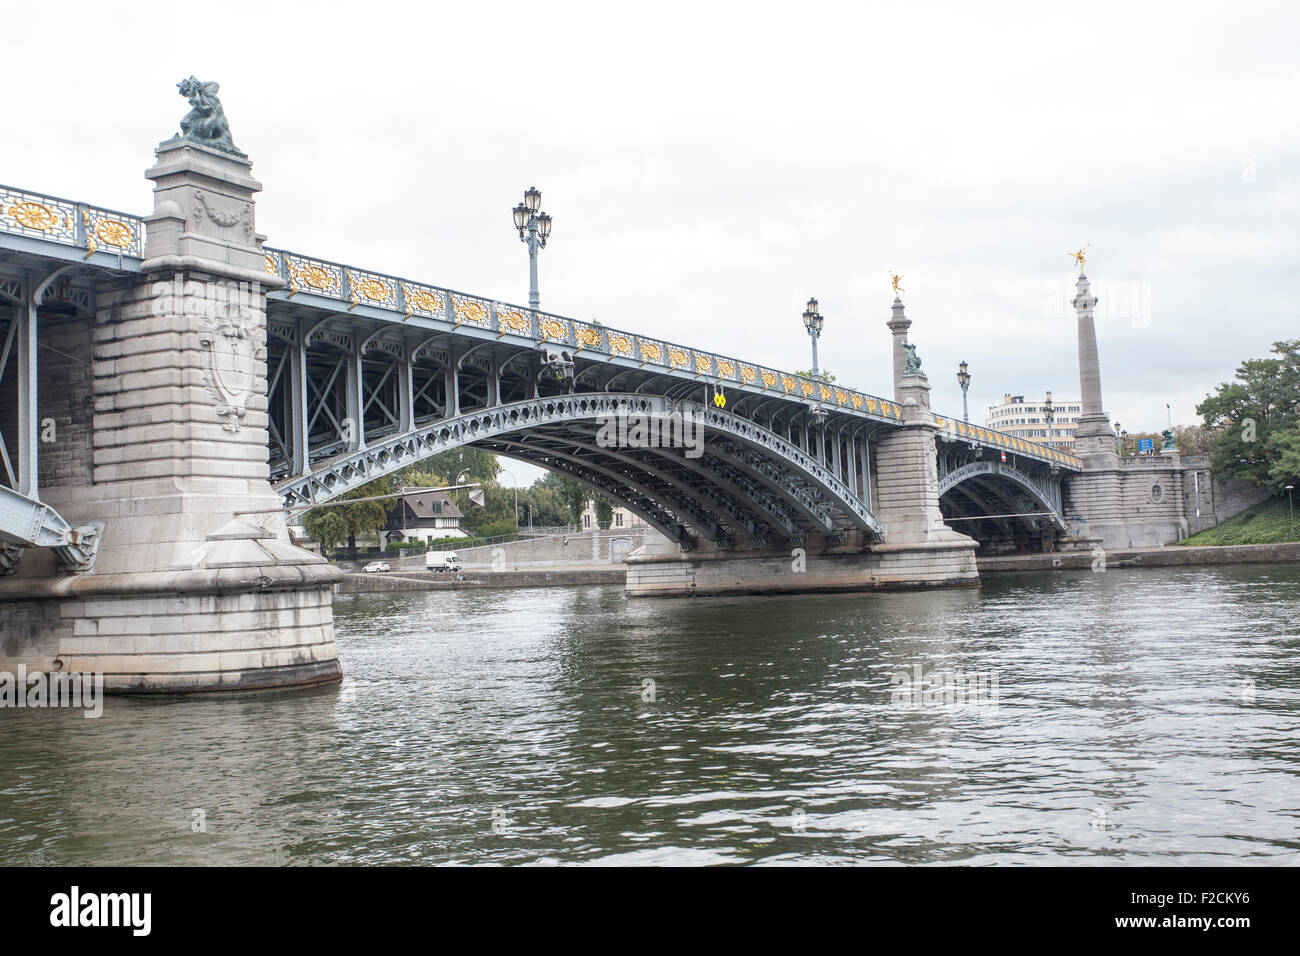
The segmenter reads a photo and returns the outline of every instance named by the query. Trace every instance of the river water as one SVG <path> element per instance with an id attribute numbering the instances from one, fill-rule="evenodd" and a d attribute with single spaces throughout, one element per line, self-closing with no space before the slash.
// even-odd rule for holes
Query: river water
<path id="1" fill-rule="evenodd" d="M 0 863 L 131 864 L 1155 863 L 1220 864 L 1300 861 L 1300 568 L 1257 566 L 987 576 L 982 588 L 949 592 L 631 601 L 611 587 L 353 596 L 335 600 L 338 642 L 347 677 L 341 688 L 235 699 L 110 699 L 99 720 L 66 711 L 0 710 Z M 968 678 L 967 693 L 902 695 L 918 668 L 933 689 L 943 672 Z"/>

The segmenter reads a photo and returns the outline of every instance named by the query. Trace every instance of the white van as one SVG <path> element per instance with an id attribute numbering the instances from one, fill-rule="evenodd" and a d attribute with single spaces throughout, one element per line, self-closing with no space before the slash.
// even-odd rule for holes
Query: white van
<path id="1" fill-rule="evenodd" d="M 447 551 L 441 552 L 430 552 L 426 554 L 426 568 L 434 573 L 447 572 L 459 572 L 462 566 L 461 561 L 456 553 Z"/>

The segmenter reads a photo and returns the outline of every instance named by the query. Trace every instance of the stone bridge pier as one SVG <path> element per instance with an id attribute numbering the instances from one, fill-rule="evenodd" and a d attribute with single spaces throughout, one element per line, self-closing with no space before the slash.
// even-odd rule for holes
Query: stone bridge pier
<path id="1" fill-rule="evenodd" d="M 971 587 L 979 585 L 975 553 L 978 543 L 946 526 L 940 509 L 936 441 L 939 430 L 930 406 L 928 381 L 921 372 L 907 372 L 902 362 L 895 363 L 896 393 L 903 410 L 903 425 L 880 435 L 871 452 L 874 461 L 866 493 L 885 532 L 884 540 L 871 540 L 859 532 L 850 532 L 841 541 L 819 533 L 782 547 L 718 552 L 638 551 L 629 556 L 626 589 L 630 597 L 657 597 Z M 902 337 L 895 337 L 895 349 L 902 352 Z"/>
<path id="2" fill-rule="evenodd" d="M 93 571 L 73 574 L 57 567 L 49 549 L 27 550 L 13 575 L 0 579 L 0 671 L 104 673 L 106 690 L 121 692 L 207 692 L 304 686 L 341 680 L 330 605 L 338 570 L 290 541 L 278 497 L 267 481 L 266 292 L 283 284 L 268 273 L 254 219 L 254 195 L 259 189 L 246 156 L 179 137 L 160 145 L 148 176 L 155 184 L 155 210 L 146 220 L 145 260 L 140 274 L 121 273 L 96 285 L 87 315 L 41 319 L 42 350 L 36 409 L 69 408 L 66 429 L 41 460 L 40 498 L 71 522 L 101 528 Z"/>

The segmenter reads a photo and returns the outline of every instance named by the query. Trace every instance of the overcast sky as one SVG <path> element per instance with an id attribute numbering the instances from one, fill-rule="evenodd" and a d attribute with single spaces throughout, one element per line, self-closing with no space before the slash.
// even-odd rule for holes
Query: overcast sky
<path id="1" fill-rule="evenodd" d="M 1139 4 L 708 3 L 286 3 L 28 4 L 6 8 L 0 182 L 142 214 L 153 207 L 144 171 L 188 107 L 174 85 L 189 74 L 217 82 L 237 146 L 249 154 L 262 184 L 256 221 L 271 245 L 515 302 L 527 302 L 527 256 L 509 220 L 524 187 L 538 185 L 555 228 L 540 263 L 543 308 L 791 370 L 811 364 L 799 313 L 812 294 L 826 317 L 821 363 L 843 382 L 875 394 L 889 394 L 889 271 L 901 272 L 911 330 L 940 411 L 960 414 L 957 362 L 970 362 L 972 420 L 1007 393 L 1078 397 L 1071 250 L 1089 243 L 1087 271 L 1100 298 L 1098 329 L 1105 408 L 1130 431 L 1163 428 L 1168 401 L 1176 423 L 1195 421 L 1194 405 L 1246 357 L 1262 357 L 1275 339 L 1300 336 L 1296 297 L 1300 212 L 1300 5 L 1293 3 Z"/>

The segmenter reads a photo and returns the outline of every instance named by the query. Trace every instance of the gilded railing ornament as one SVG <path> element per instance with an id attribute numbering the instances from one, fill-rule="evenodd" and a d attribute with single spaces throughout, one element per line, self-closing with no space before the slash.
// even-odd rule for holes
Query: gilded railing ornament
<path id="1" fill-rule="evenodd" d="M 643 355 L 642 367 L 650 360 L 663 365 L 663 349 L 659 344 L 643 340 L 639 340 L 641 354 Z"/>
<path id="2" fill-rule="evenodd" d="M 530 324 L 529 317 L 519 310 L 507 308 L 499 304 L 497 310 L 499 324 L 498 339 L 508 332 L 523 334 L 530 332 Z"/>
<path id="3" fill-rule="evenodd" d="M 22 226 L 40 231 L 49 231 L 58 227 L 61 221 L 54 211 L 49 206 L 33 201 L 24 201 L 10 207 L 7 212 Z"/>
<path id="4" fill-rule="evenodd" d="M 565 340 L 567 335 L 563 322 L 555 319 L 547 318 L 540 321 L 540 329 L 543 341 L 554 341 L 561 342 Z"/>
<path id="5" fill-rule="evenodd" d="M 602 336 L 599 329 L 588 327 L 576 327 L 577 351 L 581 351 L 584 347 L 600 347 L 602 340 Z"/>
<path id="6" fill-rule="evenodd" d="M 609 337 L 610 341 L 611 351 L 615 354 L 626 357 L 630 357 L 634 355 L 634 348 L 630 339 L 622 335 L 611 333 Z"/>
<path id="7" fill-rule="evenodd" d="M 416 309 L 435 315 L 440 314 L 442 307 L 442 300 L 439 294 L 429 290 L 417 288 L 403 284 L 403 291 L 406 308 L 406 316 L 408 320 Z"/>
<path id="8" fill-rule="evenodd" d="M 764 388 L 771 388 L 775 386 L 777 381 L 775 373 L 765 370 L 761 371 L 761 378 Z"/>
<path id="9" fill-rule="evenodd" d="M 684 350 L 679 348 L 669 347 L 668 352 L 672 368 L 682 368 L 689 369 L 690 365 L 690 359 L 688 353 Z"/>
<path id="10" fill-rule="evenodd" d="M 736 376 L 735 366 L 732 361 L 718 357 L 717 362 L 717 366 L 721 374 L 725 375 L 732 378 Z"/>
<path id="11" fill-rule="evenodd" d="M 458 326 L 467 321 L 486 326 L 490 323 L 490 317 L 487 307 L 479 301 L 459 296 L 453 296 L 453 309 L 455 316 L 454 326 Z"/>
<path id="12" fill-rule="evenodd" d="M 82 214 L 83 223 L 86 230 L 87 250 L 83 257 L 88 260 L 95 252 L 97 247 L 93 233 L 91 229 L 91 217 L 89 211 L 83 209 Z"/>

